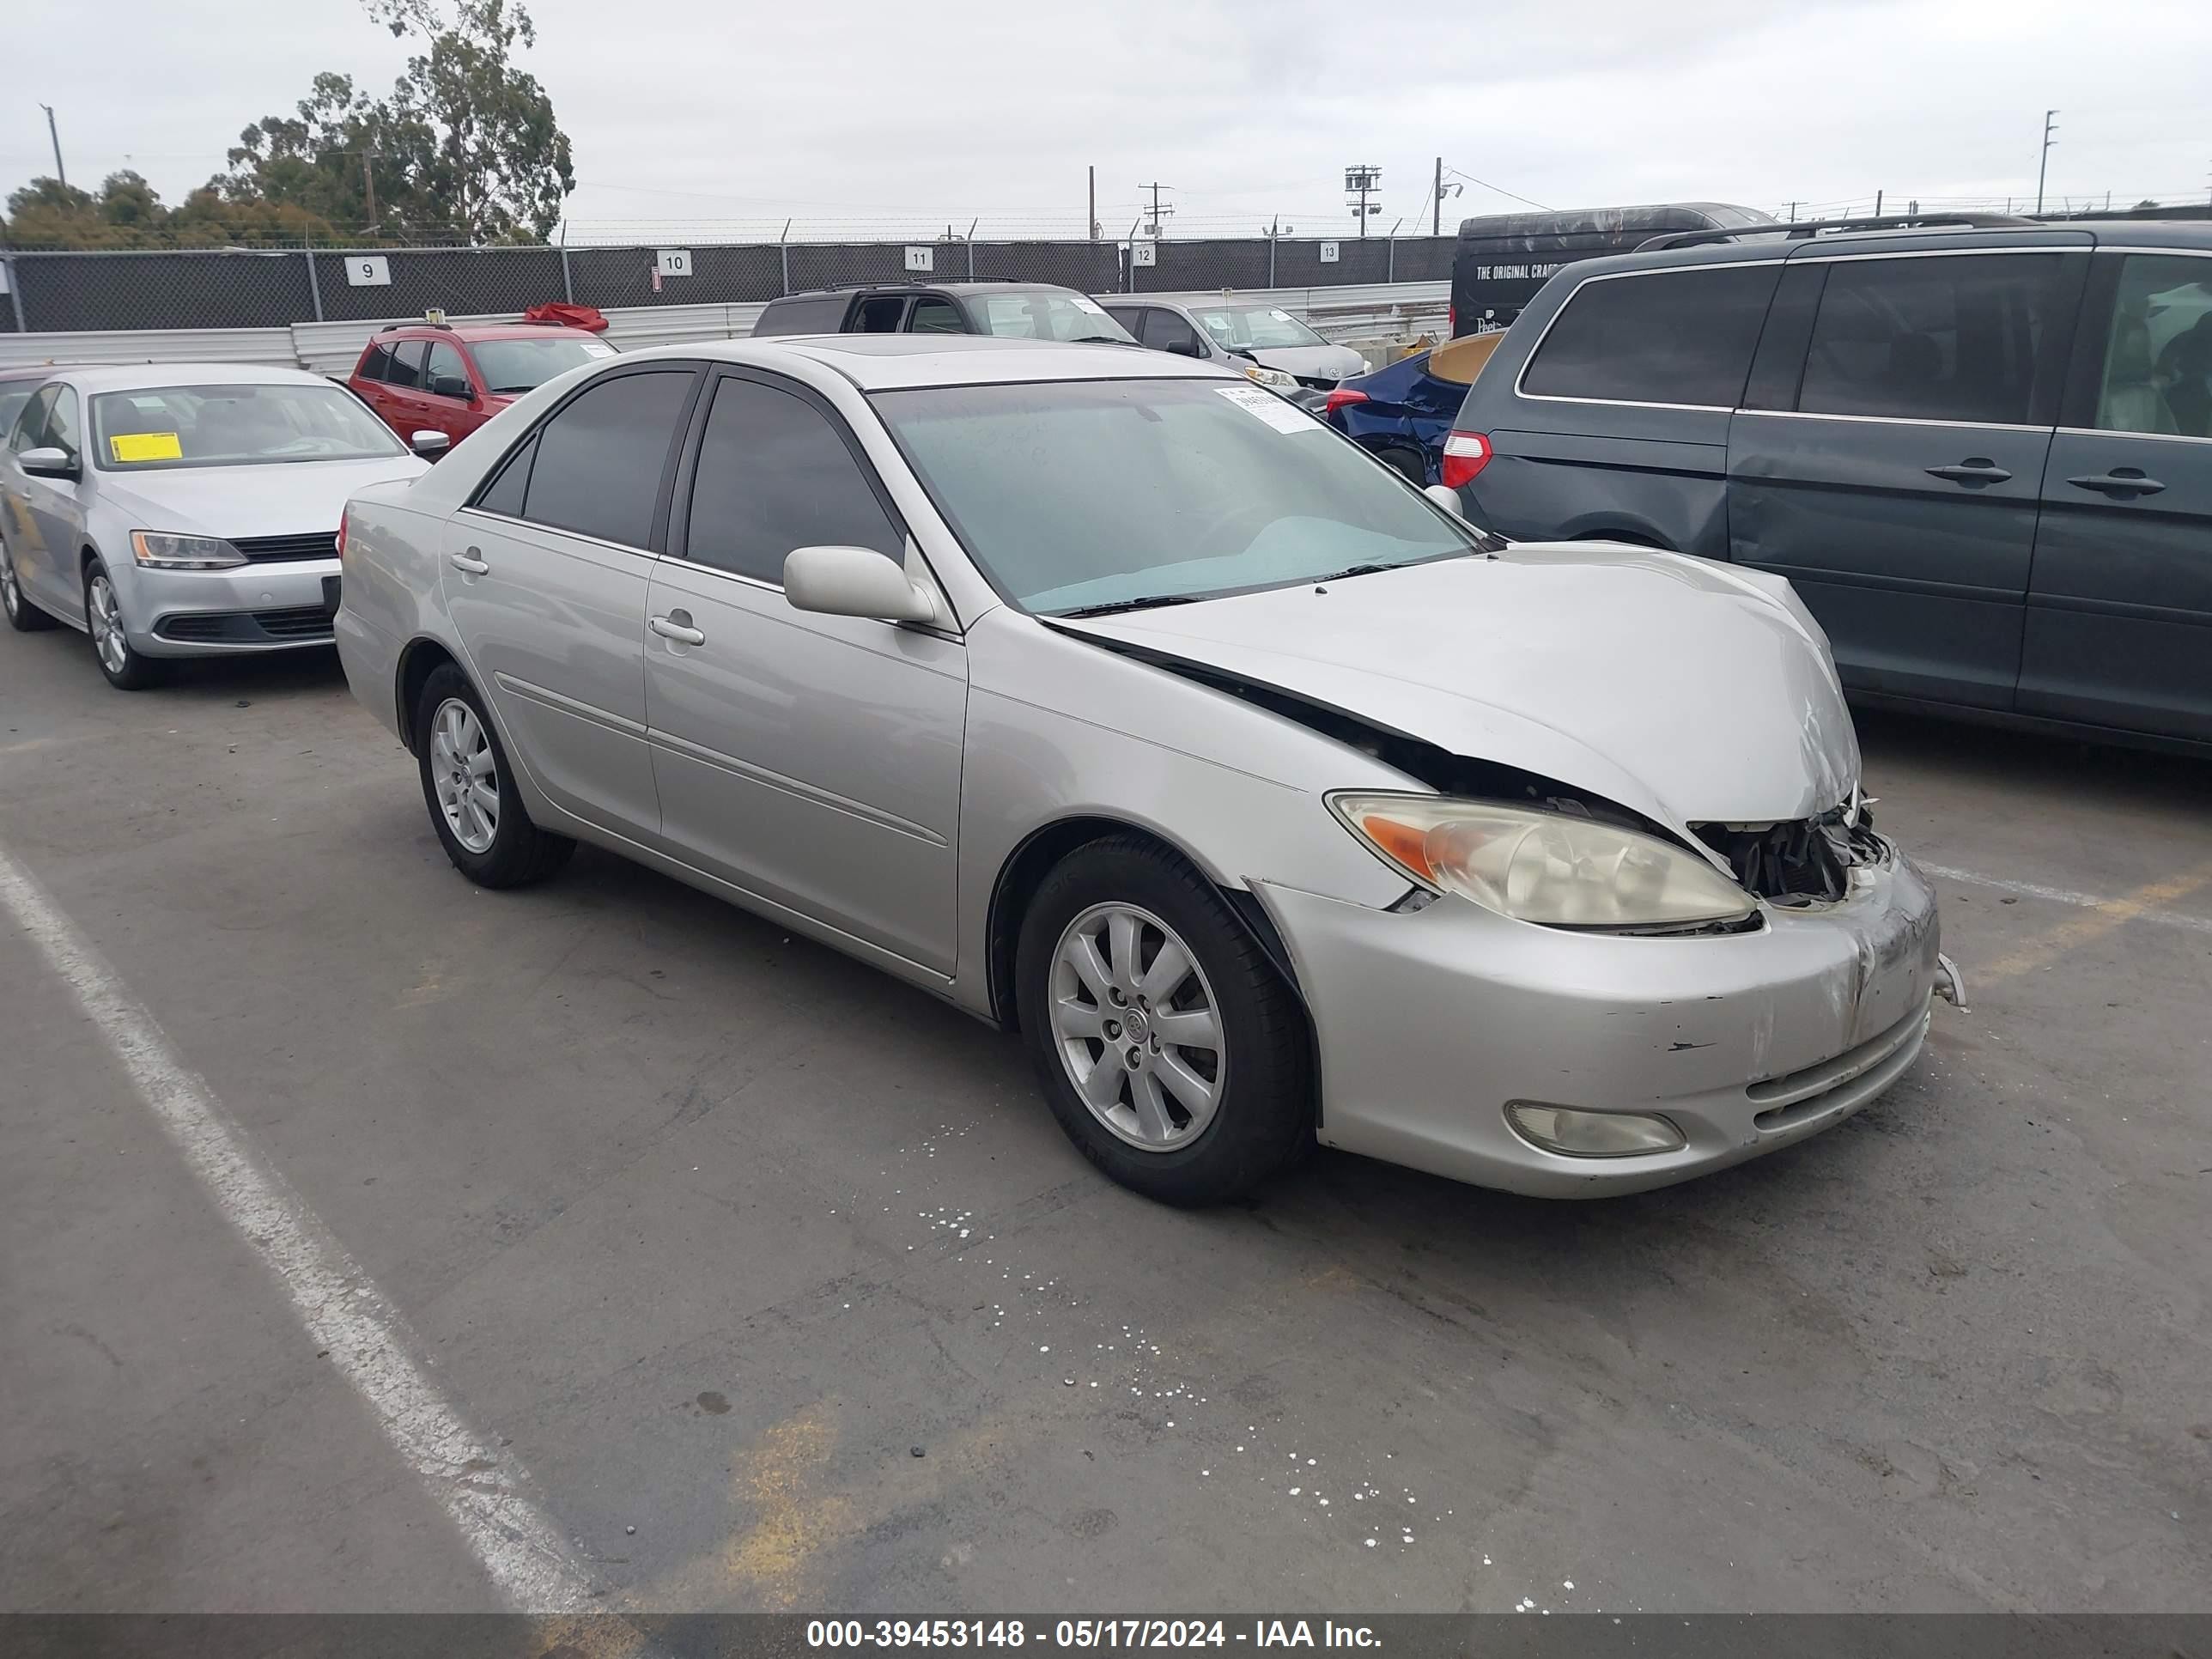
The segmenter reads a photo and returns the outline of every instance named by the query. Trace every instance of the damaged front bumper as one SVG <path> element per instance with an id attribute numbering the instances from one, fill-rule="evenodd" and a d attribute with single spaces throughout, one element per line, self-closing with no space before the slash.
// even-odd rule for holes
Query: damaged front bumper
<path id="1" fill-rule="evenodd" d="M 1520 923 L 1454 896 L 1411 912 L 1379 910 L 1260 880 L 1251 885 L 1284 937 L 1316 1024 L 1322 1081 L 1321 1142 L 1484 1186 L 1547 1196 L 1594 1196 L 1656 1188 L 1740 1162 L 1830 1127 L 1884 1091 L 1917 1057 L 1929 1025 L 1931 994 L 1948 979 L 1934 893 L 1911 863 L 1893 852 L 1852 871 L 1848 894 L 1833 904 L 1766 908 L 1759 931 L 1724 936 L 1653 938 L 1579 933 Z M 1593 1158 L 1541 1150 L 1513 1131 L 1505 1108 L 1514 1103 L 1663 1116 L 1686 1143 L 1672 1151 Z"/>

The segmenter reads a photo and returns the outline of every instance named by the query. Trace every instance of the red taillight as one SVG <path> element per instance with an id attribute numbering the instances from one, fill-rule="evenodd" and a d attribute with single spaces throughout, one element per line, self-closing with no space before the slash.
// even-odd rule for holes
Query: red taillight
<path id="1" fill-rule="evenodd" d="M 1455 430 L 1448 436 L 1443 446 L 1441 469 L 1441 483 L 1448 488 L 1457 489 L 1473 481 L 1492 457 L 1492 448 L 1485 434 Z"/>
<path id="2" fill-rule="evenodd" d="M 1456 324 L 1456 311 L 1455 303 L 1448 304 L 1448 338 L 1456 337 L 1457 333 Z"/>
<path id="3" fill-rule="evenodd" d="M 349 513 L 342 512 L 341 520 L 336 537 L 336 555 L 343 562 L 346 547 Z"/>
<path id="4" fill-rule="evenodd" d="M 1369 401 L 1368 394 L 1359 390 L 1340 386 L 1328 392 L 1326 396 L 1325 414 L 1333 414 L 1341 407 Z"/>

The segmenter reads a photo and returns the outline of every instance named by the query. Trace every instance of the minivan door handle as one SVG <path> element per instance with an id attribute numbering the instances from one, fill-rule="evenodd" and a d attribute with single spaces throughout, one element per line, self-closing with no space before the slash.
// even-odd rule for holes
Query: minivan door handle
<path id="1" fill-rule="evenodd" d="M 467 574 L 478 575 L 488 574 L 489 568 L 489 562 L 477 556 L 480 550 L 471 546 L 465 554 L 457 553 L 449 554 L 449 562 L 454 568 Z"/>
<path id="2" fill-rule="evenodd" d="M 2014 474 L 1984 458 L 1970 458 L 1965 464 L 1924 469 L 1929 476 L 1954 482 L 1969 487 L 2008 482 Z"/>
<path id="3" fill-rule="evenodd" d="M 2119 467 L 2106 474 L 2076 477 L 2067 480 L 2073 486 L 2122 498 L 2157 493 L 2165 488 L 2162 482 L 2148 477 L 2138 468 Z"/>
<path id="4" fill-rule="evenodd" d="M 649 627 L 656 635 L 690 646 L 700 646 L 705 643 L 706 636 L 703 631 L 690 625 L 689 613 L 678 611 L 667 616 L 659 616 L 649 618 Z"/>

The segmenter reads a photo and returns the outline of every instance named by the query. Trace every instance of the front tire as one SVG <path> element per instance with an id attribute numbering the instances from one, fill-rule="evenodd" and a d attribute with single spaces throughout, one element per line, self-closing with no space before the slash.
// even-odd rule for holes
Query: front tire
<path id="1" fill-rule="evenodd" d="M 1431 481 L 1425 459 L 1419 452 L 1394 446 L 1376 452 L 1377 457 L 1417 488 L 1425 488 Z"/>
<path id="2" fill-rule="evenodd" d="M 457 667 L 448 662 L 430 673 L 416 707 L 415 745 L 426 803 L 435 832 L 450 860 L 468 879 L 487 888 L 501 889 L 529 884 L 549 877 L 566 863 L 575 848 L 573 840 L 541 830 L 528 817 L 501 746 L 476 690 Z"/>
<path id="3" fill-rule="evenodd" d="M 1313 1144 L 1313 1093 L 1305 1021 L 1294 993 L 1206 878 L 1181 859 L 1138 836 L 1095 841 L 1069 854 L 1044 880 L 1025 914 L 1016 959 L 1018 1018 L 1042 1091 L 1063 1129 L 1089 1159 L 1116 1182 L 1157 1200 L 1190 1206 L 1237 1199 L 1291 1164 Z"/>
<path id="4" fill-rule="evenodd" d="M 118 598 L 103 562 L 95 556 L 86 566 L 84 585 L 86 624 L 96 663 L 111 686 L 133 692 L 156 684 L 162 675 L 161 665 L 140 653 L 130 642 Z"/>
<path id="5" fill-rule="evenodd" d="M 30 602 L 22 592 L 11 555 L 3 539 L 0 539 L 0 611 L 15 630 L 23 633 L 52 629 L 56 624 L 55 619 Z"/>

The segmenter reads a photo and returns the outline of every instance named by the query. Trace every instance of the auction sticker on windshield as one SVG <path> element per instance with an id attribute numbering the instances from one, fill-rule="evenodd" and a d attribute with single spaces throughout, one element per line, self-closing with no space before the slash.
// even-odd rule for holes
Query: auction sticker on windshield
<path id="1" fill-rule="evenodd" d="M 1275 430 L 1291 434 L 1327 429 L 1304 410 L 1270 392 L 1254 386 L 1222 386 L 1214 388 L 1218 394 L 1231 401 Z"/>
<path id="2" fill-rule="evenodd" d="M 111 436 L 109 441 L 112 459 L 119 465 L 183 459 L 179 433 L 167 432 L 127 434 Z"/>

